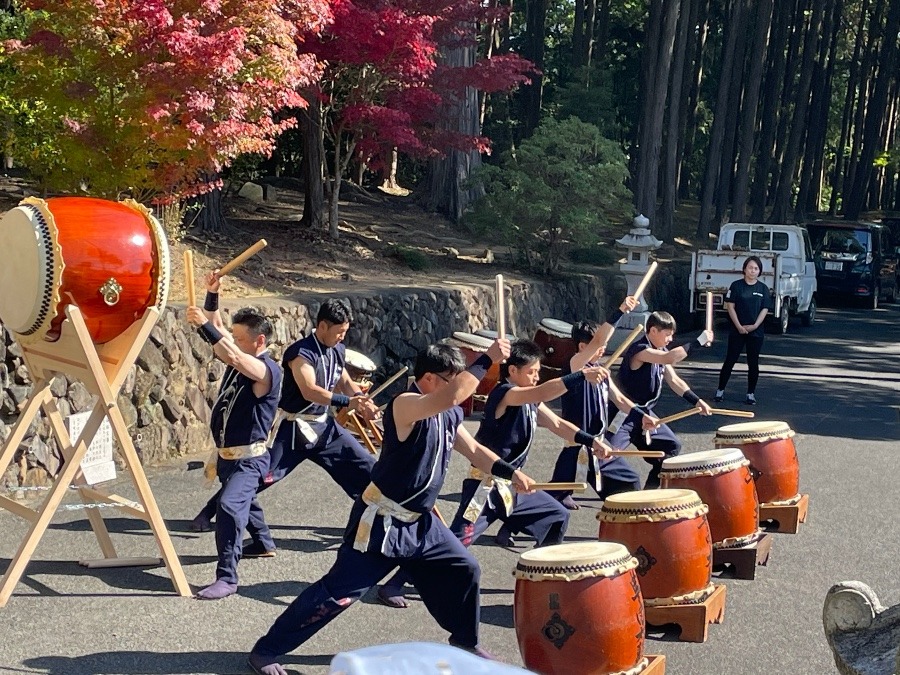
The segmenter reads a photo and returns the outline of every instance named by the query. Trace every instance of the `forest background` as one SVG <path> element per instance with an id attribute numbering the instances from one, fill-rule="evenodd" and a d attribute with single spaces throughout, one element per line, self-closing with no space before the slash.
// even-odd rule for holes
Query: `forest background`
<path id="1" fill-rule="evenodd" d="M 87 192 L 113 198 L 129 195 L 157 206 L 172 234 L 189 221 L 209 237 L 229 231 L 222 204 L 223 189 L 267 176 L 293 182 L 303 192 L 303 214 L 284 226 L 325 239 L 340 237 L 340 200 L 378 188 L 403 195 L 466 230 L 512 247 L 522 264 L 545 273 L 556 272 L 573 252 L 602 261 L 609 232 L 622 232 L 636 212 L 647 214 L 656 237 L 672 241 L 676 216 L 689 203 L 694 236 L 702 245 L 725 221 L 802 222 L 823 214 L 855 219 L 866 213 L 900 211 L 900 3 L 889 0 L 314 0 L 116 0 L 0 0 L 0 138 L 7 165 L 22 164 L 42 192 Z"/>

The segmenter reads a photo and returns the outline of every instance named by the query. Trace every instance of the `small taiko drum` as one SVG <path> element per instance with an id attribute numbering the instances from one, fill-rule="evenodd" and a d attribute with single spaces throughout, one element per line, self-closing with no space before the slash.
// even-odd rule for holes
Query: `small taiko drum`
<path id="1" fill-rule="evenodd" d="M 740 449 L 749 461 L 755 477 L 757 494 L 761 504 L 771 503 L 790 504 L 799 502 L 799 461 L 793 440 L 794 432 L 785 421 L 755 421 L 723 426 L 718 429 L 715 438 L 715 447 L 735 447 Z"/>
<path id="2" fill-rule="evenodd" d="M 478 357 L 487 352 L 495 340 L 464 332 L 454 332 L 451 338 L 447 338 L 445 342 L 459 348 L 465 358 L 467 367 L 471 365 Z M 486 397 L 498 382 L 499 378 L 499 363 L 494 363 L 477 387 L 475 394 L 481 397 Z M 465 414 L 470 415 L 474 408 L 474 397 L 470 397 L 462 404 Z"/>
<path id="3" fill-rule="evenodd" d="M 371 378 L 377 369 L 376 363 L 360 352 L 348 348 L 345 351 L 345 367 L 350 377 L 360 388 L 364 392 L 368 391 L 371 386 Z"/>
<path id="4" fill-rule="evenodd" d="M 708 520 L 714 548 L 731 548 L 750 545 L 762 536 L 759 527 L 759 505 L 748 461 L 738 448 L 724 449 L 705 451 L 664 459 L 660 475 L 661 485 L 665 488 L 677 488 L 694 490 L 709 508 Z"/>
<path id="5" fill-rule="evenodd" d="M 537 548 L 522 554 L 515 568 L 514 620 L 520 652 L 526 667 L 542 674 L 588 675 L 635 674 L 646 668 L 647 659 L 643 657 L 645 624 L 644 605 L 635 570 L 638 563 L 624 545 L 608 542 L 578 542 Z"/>
<path id="6" fill-rule="evenodd" d="M 477 336 L 486 338 L 492 341 L 492 342 L 496 340 L 499 334 L 497 330 L 483 329 L 479 329 L 475 331 L 475 335 Z M 506 338 L 511 341 L 518 339 L 515 335 L 507 333 Z"/>
<path id="7" fill-rule="evenodd" d="M 169 250 L 164 232 L 159 223 L 145 207 L 131 200 L 117 202 L 85 197 L 63 197 L 46 200 L 27 198 L 0 219 L 0 321 L 24 342 L 58 339 L 68 304 L 76 306 L 81 310 L 93 343 L 105 343 L 120 335 L 151 306 L 163 311 L 167 299 L 169 276 Z"/>
<path id="8" fill-rule="evenodd" d="M 568 367 L 571 358 L 577 352 L 577 348 L 572 339 L 572 324 L 563 321 L 550 318 L 544 318 L 539 323 L 533 341 L 542 348 L 545 355 L 542 361 L 543 365 L 558 369 L 563 369 Z"/>
<path id="9" fill-rule="evenodd" d="M 662 489 L 621 493 L 607 497 L 597 517 L 600 522 L 599 537 L 605 541 L 615 541 L 624 544 L 638 560 L 637 573 L 645 603 L 649 605 L 698 603 L 709 596 L 714 590 L 711 580 L 712 568 L 712 541 L 707 516 L 709 509 L 695 491 L 684 489 Z"/>

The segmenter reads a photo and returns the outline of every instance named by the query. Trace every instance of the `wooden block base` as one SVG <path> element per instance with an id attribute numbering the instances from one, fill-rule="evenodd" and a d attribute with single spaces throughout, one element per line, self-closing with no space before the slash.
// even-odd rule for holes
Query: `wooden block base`
<path id="1" fill-rule="evenodd" d="M 678 604 L 651 606 L 645 606 L 646 624 L 658 626 L 668 624 L 678 624 L 681 629 L 679 639 L 683 641 L 696 642 L 706 642 L 708 633 L 708 627 L 710 623 L 721 623 L 724 618 L 726 593 L 726 586 L 722 584 L 717 584 L 712 594 L 701 603 L 691 604 Z"/>
<path id="2" fill-rule="evenodd" d="M 798 504 L 790 505 L 760 504 L 759 520 L 761 527 L 773 522 L 773 526 L 765 528 L 769 531 L 794 534 L 798 532 L 800 523 L 805 523 L 807 515 L 809 502 L 809 494 L 803 494 Z"/>
<path id="3" fill-rule="evenodd" d="M 665 655 L 652 655 L 646 654 L 644 655 L 649 661 L 647 667 L 640 671 L 640 675 L 665 675 Z"/>
<path id="4" fill-rule="evenodd" d="M 766 565 L 770 555 L 773 539 L 770 534 L 764 533 L 758 541 L 751 545 L 739 548 L 723 549 L 713 549 L 713 567 L 717 568 L 729 564 L 733 566 L 735 577 L 741 579 L 754 579 L 757 565 Z"/>

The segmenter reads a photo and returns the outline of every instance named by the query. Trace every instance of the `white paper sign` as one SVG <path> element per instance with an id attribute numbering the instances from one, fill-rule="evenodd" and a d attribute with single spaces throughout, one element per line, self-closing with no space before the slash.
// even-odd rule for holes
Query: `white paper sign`
<path id="1" fill-rule="evenodd" d="M 108 418 L 104 418 L 87 451 L 80 465 L 87 483 L 93 485 L 115 479 L 116 475 L 116 467 L 113 458 L 113 438 L 111 426 Z M 70 436 L 74 445 L 77 441 L 91 413 L 84 412 L 72 414 L 67 418 L 67 425 Z"/>

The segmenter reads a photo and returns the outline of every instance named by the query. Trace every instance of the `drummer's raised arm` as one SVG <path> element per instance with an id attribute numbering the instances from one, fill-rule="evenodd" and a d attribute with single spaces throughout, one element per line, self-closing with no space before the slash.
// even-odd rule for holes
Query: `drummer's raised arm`
<path id="1" fill-rule="evenodd" d="M 206 290 L 206 297 L 204 303 L 203 312 L 212 325 L 216 327 L 220 332 L 224 330 L 224 326 L 219 309 L 219 302 L 220 280 L 217 270 L 207 273 L 205 278 Z"/>

